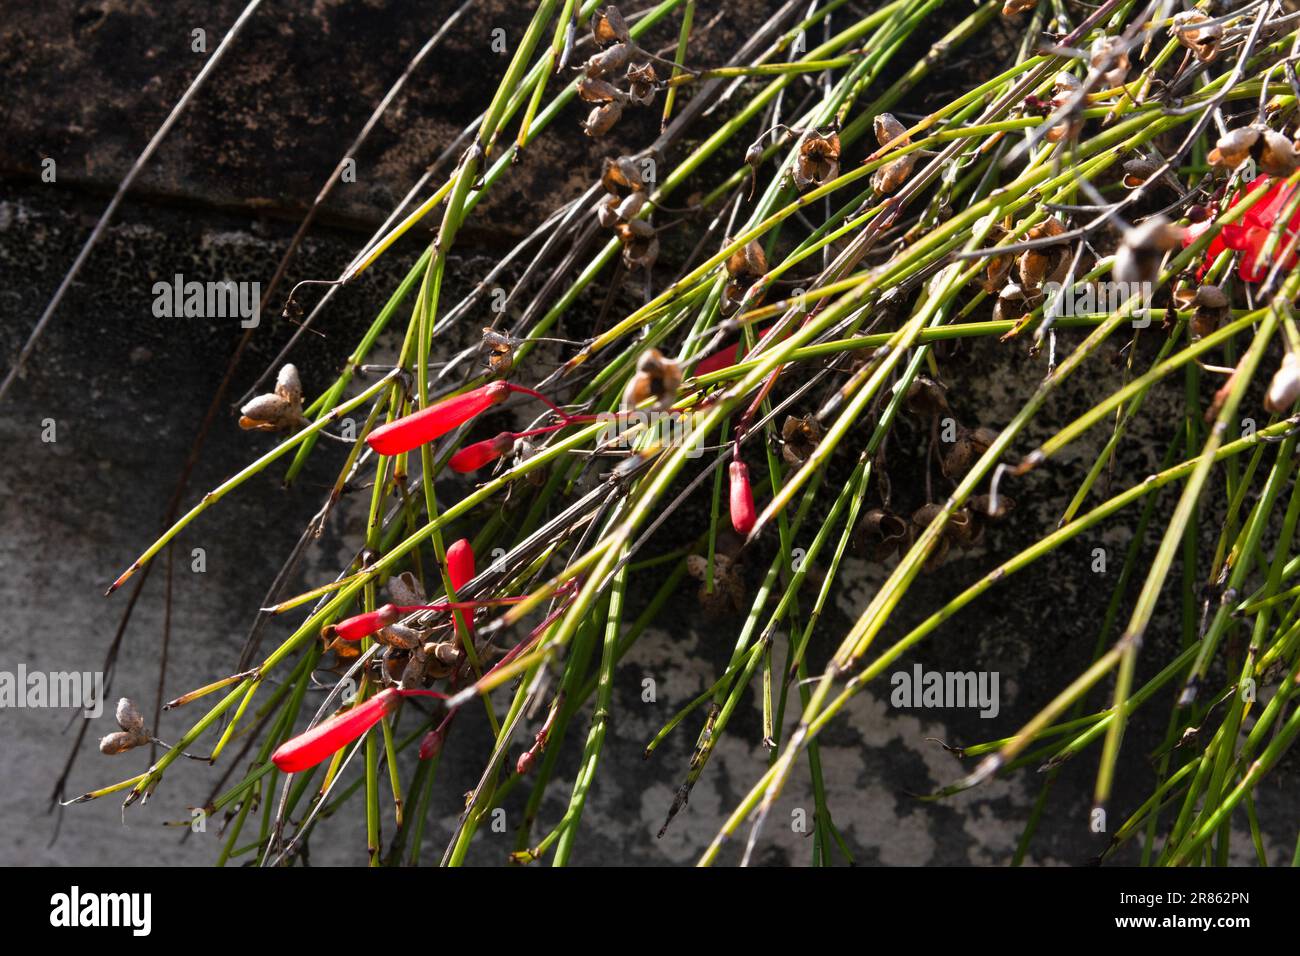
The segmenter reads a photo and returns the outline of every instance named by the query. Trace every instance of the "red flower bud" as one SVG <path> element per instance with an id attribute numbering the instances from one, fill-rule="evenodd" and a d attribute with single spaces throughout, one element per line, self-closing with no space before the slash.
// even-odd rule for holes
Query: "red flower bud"
<path id="1" fill-rule="evenodd" d="M 396 622 L 401 616 L 400 608 L 392 604 L 387 604 L 374 611 L 358 615 L 325 627 L 321 634 L 327 639 L 336 638 L 348 641 L 356 641 L 375 633 L 385 627 Z"/>
<path id="2" fill-rule="evenodd" d="M 438 438 L 491 407 L 505 401 L 511 393 L 511 387 L 503 381 L 495 381 L 471 391 L 449 398 L 375 429 L 367 438 L 368 445 L 377 453 L 390 456 L 406 452 Z"/>
<path id="3" fill-rule="evenodd" d="M 385 716 L 395 710 L 403 697 L 416 695 L 443 698 L 447 695 L 428 690 L 388 688 L 345 712 L 336 715 L 282 744 L 272 756 L 272 761 L 278 769 L 286 773 L 295 773 L 315 766 L 328 758 L 348 744 L 360 738 Z"/>
<path id="4" fill-rule="evenodd" d="M 444 742 L 444 734 L 441 727 L 428 732 L 422 740 L 419 747 L 418 756 L 421 761 L 431 759 L 440 753 Z"/>
<path id="5" fill-rule="evenodd" d="M 479 469 L 509 452 L 514 447 L 515 435 L 511 432 L 502 432 L 493 438 L 478 442 L 465 447 L 452 456 L 449 463 L 451 468 L 458 473 L 469 473 Z"/>
<path id="6" fill-rule="evenodd" d="M 526 775 L 531 770 L 536 758 L 535 752 L 531 749 L 522 753 L 518 759 L 516 766 L 516 773 L 521 776 Z"/>
<path id="7" fill-rule="evenodd" d="M 756 523 L 756 514 L 752 489 L 750 484 L 748 468 L 743 461 L 733 460 L 729 468 L 730 481 L 729 490 L 729 506 L 731 522 L 736 532 L 742 535 L 748 535 Z"/>
<path id="8" fill-rule="evenodd" d="M 470 542 L 463 538 L 456 541 L 448 547 L 446 554 L 447 571 L 453 589 L 458 591 L 474 577 L 475 571 L 475 560 Z"/>

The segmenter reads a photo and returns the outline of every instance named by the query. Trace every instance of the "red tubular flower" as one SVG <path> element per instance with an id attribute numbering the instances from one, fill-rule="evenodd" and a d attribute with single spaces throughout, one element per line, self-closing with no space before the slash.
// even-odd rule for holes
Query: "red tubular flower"
<path id="1" fill-rule="evenodd" d="M 315 766 L 330 757 L 341 748 L 358 739 L 383 718 L 397 708 L 402 696 L 398 688 L 389 688 L 343 713 L 336 715 L 286 742 L 275 751 L 271 759 L 276 767 L 286 773 L 295 773 Z"/>
<path id="2" fill-rule="evenodd" d="M 459 473 L 473 472 L 506 454 L 513 448 L 515 439 L 514 432 L 503 432 L 492 438 L 469 445 L 461 449 L 451 457 L 449 464 L 452 469 Z"/>
<path id="3" fill-rule="evenodd" d="M 272 756 L 272 761 L 278 769 L 286 773 L 294 773 L 314 767 L 348 744 L 360 738 L 386 715 L 395 711 L 403 696 L 427 696 L 446 698 L 443 694 L 428 690 L 388 688 L 345 712 L 336 715 L 282 744 Z"/>
<path id="4" fill-rule="evenodd" d="M 377 453 L 390 456 L 406 452 L 438 438 L 493 406 L 505 401 L 513 389 L 504 381 L 495 381 L 471 391 L 451 397 L 375 429 L 367 438 L 368 445 Z"/>
<path id="5" fill-rule="evenodd" d="M 1300 229 L 1300 210 L 1296 213 L 1282 231 L 1270 257 L 1262 256 L 1270 232 L 1294 194 L 1293 187 L 1287 187 L 1284 180 L 1261 175 L 1247 185 L 1231 202 L 1230 208 L 1235 207 L 1243 197 L 1262 184 L 1272 183 L 1257 202 L 1246 211 L 1239 222 L 1223 226 L 1207 247 L 1203 272 L 1226 248 L 1242 252 L 1237 274 L 1244 282 L 1255 283 L 1263 281 L 1278 255 L 1282 253 Z M 1212 217 L 1185 230 L 1184 247 L 1188 246 L 1215 225 Z M 1282 267 L 1289 270 L 1296 264 L 1297 256 L 1293 253 Z"/>
<path id="6" fill-rule="evenodd" d="M 336 638 L 348 641 L 356 641 L 375 633 L 398 620 L 401 615 L 400 609 L 392 604 L 387 604 L 374 611 L 364 613 L 327 626 L 321 632 L 326 639 Z"/>
<path id="7" fill-rule="evenodd" d="M 731 522 L 736 532 L 747 536 L 756 524 L 756 514 L 753 495 L 747 465 L 740 460 L 733 460 L 729 468 L 730 481 L 729 488 L 729 506 Z"/>

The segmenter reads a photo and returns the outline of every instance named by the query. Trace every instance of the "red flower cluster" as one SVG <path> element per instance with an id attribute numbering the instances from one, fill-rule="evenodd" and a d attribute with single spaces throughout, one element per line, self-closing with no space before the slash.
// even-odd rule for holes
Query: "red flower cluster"
<path id="1" fill-rule="evenodd" d="M 1238 273 L 1242 281 L 1256 283 L 1263 281 L 1274 263 L 1273 259 L 1287 248 L 1292 239 L 1300 230 L 1300 210 L 1295 214 L 1282 232 L 1269 257 L 1263 255 L 1269 233 L 1293 197 L 1295 188 L 1285 186 L 1285 181 L 1262 175 L 1253 181 L 1232 200 L 1231 207 L 1235 207 L 1244 196 L 1262 184 L 1272 183 L 1262 197 L 1247 211 L 1239 222 L 1223 226 L 1219 234 L 1212 239 L 1206 251 L 1206 267 L 1226 249 L 1242 252 Z M 1212 217 L 1194 225 L 1185 230 L 1183 242 L 1185 248 L 1215 225 Z M 1295 265 L 1298 256 L 1293 251 L 1283 267 L 1289 269 Z"/>

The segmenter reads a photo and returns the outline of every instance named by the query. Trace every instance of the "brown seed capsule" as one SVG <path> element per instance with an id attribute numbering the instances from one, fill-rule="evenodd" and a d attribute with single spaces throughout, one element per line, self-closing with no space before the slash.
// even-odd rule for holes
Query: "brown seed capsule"
<path id="1" fill-rule="evenodd" d="M 910 153 L 894 160 L 877 170 L 872 176 L 871 185 L 879 193 L 886 195 L 892 194 L 904 185 L 909 177 L 917 159 L 916 153 Z M 879 145 L 883 146 L 903 136 L 896 146 L 910 145 L 910 137 L 906 137 L 906 128 L 892 114 L 885 113 L 875 116 L 873 123 L 873 129 Z"/>
<path id="2" fill-rule="evenodd" d="M 1143 157 L 1127 160 L 1123 165 L 1123 184 L 1126 188 L 1133 189 L 1143 185 L 1160 166 L 1156 163 Z"/>
<path id="3" fill-rule="evenodd" d="M 792 178 L 797 189 L 802 192 L 813 186 L 820 186 L 838 176 L 841 145 L 838 133 L 833 127 L 824 131 L 820 130 L 810 131 L 802 140 L 792 171 Z"/>
<path id="4" fill-rule="evenodd" d="M 1300 397 L 1300 360 L 1295 353 L 1288 351 L 1284 356 L 1281 364 L 1269 384 L 1264 403 L 1265 411 L 1278 414 L 1288 412 Z"/>
<path id="5" fill-rule="evenodd" d="M 1007 0 L 1002 9 L 1002 15 L 1005 17 L 1011 17 L 1032 10 L 1037 6 L 1038 0 Z"/>
<path id="6" fill-rule="evenodd" d="M 1071 73 L 1062 72 L 1057 74 L 1054 80 L 1053 95 L 1050 101 L 1051 112 L 1055 112 L 1063 108 L 1073 100 L 1081 86 L 1080 80 Z M 1046 141 L 1054 143 L 1069 139 L 1076 139 L 1083 129 L 1083 120 L 1074 115 L 1055 124 L 1044 137 Z"/>
<path id="7" fill-rule="evenodd" d="M 622 116 L 622 104 L 616 100 L 595 107 L 589 115 L 583 125 L 584 133 L 588 136 L 594 138 L 600 137 L 609 132 Z"/>
<path id="8" fill-rule="evenodd" d="M 611 194 L 621 196 L 633 191 L 643 189 L 645 185 L 637 162 L 630 157 L 624 156 L 613 160 L 609 159 L 604 160 L 602 167 L 601 182 L 604 189 Z"/>
<path id="9" fill-rule="evenodd" d="M 507 335 L 498 332 L 486 326 L 483 330 L 483 345 L 488 352 L 487 365 L 494 374 L 504 375 L 512 368 L 514 360 L 514 341 Z M 421 601 L 398 601 L 399 604 L 424 603 Z"/>
<path id="10" fill-rule="evenodd" d="M 949 517 L 944 529 L 944 535 L 957 545 L 963 547 L 967 547 L 978 542 L 982 530 L 974 515 L 966 508 L 957 508 Z"/>
<path id="11" fill-rule="evenodd" d="M 1230 303 L 1224 292 L 1217 286 L 1207 284 L 1198 288 L 1192 300 L 1194 311 L 1191 325 L 1194 336 L 1198 338 L 1211 334 L 1230 315 Z"/>
<path id="12" fill-rule="evenodd" d="M 624 220 L 631 220 L 637 217 L 648 198 L 646 193 L 642 190 L 636 190 L 623 199 L 618 205 L 615 211 L 618 218 Z"/>
<path id="13" fill-rule="evenodd" d="M 1120 246 L 1115 255 L 1112 271 L 1114 281 L 1129 283 L 1154 282 L 1158 277 L 1160 264 L 1165 254 L 1181 245 L 1183 230 L 1157 215 L 1134 227 L 1126 230 Z"/>
<path id="14" fill-rule="evenodd" d="M 596 212 L 599 224 L 605 228 L 614 228 L 620 220 L 618 212 L 618 207 L 621 201 L 617 194 L 608 194 L 597 203 Z"/>
<path id="15" fill-rule="evenodd" d="M 874 508 L 866 512 L 855 531 L 855 545 L 871 556 L 872 560 L 879 562 L 884 560 L 894 553 L 904 549 L 910 537 L 909 525 L 904 519 L 884 509 Z"/>
<path id="16" fill-rule="evenodd" d="M 296 367 L 287 363 L 279 372 L 273 392 L 257 396 L 241 407 L 240 427 L 246 430 L 281 431 L 306 424 L 302 414 L 302 388 Z"/>
<path id="17" fill-rule="evenodd" d="M 782 429 L 782 456 L 787 463 L 797 466 L 804 464 L 815 450 L 825 431 L 812 415 L 804 417 L 787 416 Z"/>
<path id="18" fill-rule="evenodd" d="M 642 269 L 650 270 L 656 261 L 659 250 L 659 242 L 653 227 L 643 219 L 634 219 L 627 222 L 620 222 L 615 230 L 623 244 L 622 257 L 625 267 L 631 271 Z"/>
<path id="19" fill-rule="evenodd" d="M 1102 36 L 1095 41 L 1090 49 L 1090 65 L 1097 70 L 1105 67 L 1102 77 L 1108 89 L 1121 86 L 1127 77 L 1130 66 L 1130 62 L 1126 49 L 1126 42 L 1118 36 Z"/>
<path id="20" fill-rule="evenodd" d="M 614 43 L 626 43 L 629 39 L 630 35 L 628 27 L 623 17 L 617 8 L 611 5 L 595 12 L 591 21 L 592 37 L 598 46 L 604 47 Z"/>
<path id="21" fill-rule="evenodd" d="M 1009 283 L 1000 292 L 993 308 L 993 320 L 1018 322 L 1037 306 L 1044 296 L 1038 288 L 1026 288 L 1016 283 Z"/>
<path id="22" fill-rule="evenodd" d="M 648 105 L 653 101 L 658 81 L 656 72 L 652 64 L 647 62 L 639 65 L 629 65 L 626 75 L 628 83 L 628 98 L 635 104 L 643 106 Z"/>
<path id="23" fill-rule="evenodd" d="M 641 354 L 637 363 L 637 370 L 625 389 L 622 406 L 625 411 L 633 409 L 650 397 L 656 398 L 655 409 L 663 411 L 671 407 L 682 379 L 681 367 L 675 362 L 668 359 L 656 348 L 650 348 Z"/>
<path id="24" fill-rule="evenodd" d="M 1170 27 L 1170 32 L 1182 46 L 1188 49 L 1200 60 L 1204 62 L 1212 61 L 1217 55 L 1223 34 L 1223 24 L 1213 22 L 1201 12 L 1192 10 L 1176 14 Z M 1209 22 L 1210 26 L 1201 26 Z"/>
<path id="25" fill-rule="evenodd" d="M 905 400 L 910 410 L 921 415 L 932 417 L 950 411 L 946 398 L 946 387 L 923 375 L 918 375 L 909 387 Z"/>
<path id="26" fill-rule="evenodd" d="M 135 734 L 128 731 L 117 731 L 104 736 L 99 743 L 99 750 L 106 755 L 116 755 L 126 751 L 150 743 L 149 738 L 139 734 Z"/>
<path id="27" fill-rule="evenodd" d="M 632 44 L 625 42 L 620 42 L 592 56 L 586 63 L 585 72 L 589 78 L 600 78 L 611 74 L 623 68 L 629 60 L 633 50 Z"/>
<path id="28" fill-rule="evenodd" d="M 745 596 L 743 577 L 740 564 L 732 557 L 722 551 L 720 540 L 718 550 L 714 552 L 713 583 L 712 591 L 707 590 L 707 569 L 708 561 L 705 556 L 692 554 L 687 557 L 687 571 L 692 577 L 701 582 L 698 593 L 699 604 L 708 616 L 716 616 L 739 612 L 743 607 Z"/>
<path id="29" fill-rule="evenodd" d="M 1017 268 L 1022 286 L 1036 289 L 1046 281 L 1060 282 L 1065 278 L 1069 267 L 1069 249 L 1065 243 L 1053 243 L 1052 245 L 1025 250 L 1017 259 Z M 1061 235 L 1067 230 L 1057 217 L 1050 217 L 1026 231 L 1026 239 L 1030 241 L 1042 241 Z"/>
<path id="30" fill-rule="evenodd" d="M 577 83 L 577 92 L 583 101 L 591 103 L 605 103 L 624 99 L 625 95 L 610 83 L 602 79 L 583 76 Z"/>
<path id="31" fill-rule="evenodd" d="M 116 720 L 122 730 L 131 733 L 139 735 L 145 733 L 144 719 L 136 704 L 128 698 L 119 698 L 115 713 Z"/>
<path id="32" fill-rule="evenodd" d="M 1206 159 L 1216 167 L 1232 169 L 1253 158 L 1256 162 L 1260 171 L 1268 175 L 1280 177 L 1290 176 L 1300 165 L 1300 158 L 1293 144 L 1283 135 L 1263 126 L 1252 125 L 1233 130 L 1221 137 Z"/>
<path id="33" fill-rule="evenodd" d="M 409 655 L 390 651 L 383 659 L 383 669 L 384 675 L 390 682 L 399 683 L 409 664 Z"/>
<path id="34" fill-rule="evenodd" d="M 766 273 L 768 266 L 765 254 L 761 244 L 756 240 L 752 240 L 744 246 L 732 253 L 726 261 L 726 272 L 734 278 L 757 278 L 762 276 Z"/>

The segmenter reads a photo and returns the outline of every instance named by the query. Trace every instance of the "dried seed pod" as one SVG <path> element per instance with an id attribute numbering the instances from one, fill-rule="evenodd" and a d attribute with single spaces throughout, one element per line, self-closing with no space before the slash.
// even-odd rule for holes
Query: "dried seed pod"
<path id="1" fill-rule="evenodd" d="M 1002 10 L 1003 17 L 1012 17 L 1032 10 L 1037 6 L 1038 0 L 1006 0 Z"/>
<path id="2" fill-rule="evenodd" d="M 385 678 L 392 683 L 399 683 L 409 664 L 410 656 L 391 648 L 385 654 L 382 665 Z"/>
<path id="3" fill-rule="evenodd" d="M 1232 130 L 1220 137 L 1215 147 L 1207 156 L 1208 161 L 1215 166 L 1234 168 L 1249 159 L 1260 138 L 1260 129 L 1255 126 L 1247 126 Z"/>
<path id="4" fill-rule="evenodd" d="M 886 195 L 896 192 L 908 179 L 917 159 L 916 153 L 911 153 L 894 160 L 877 170 L 871 178 L 871 185 L 877 192 Z M 906 135 L 906 128 L 892 114 L 884 113 L 876 116 L 873 122 L 873 129 L 879 145 L 883 146 L 902 137 L 897 146 L 910 145 L 911 140 Z"/>
<path id="5" fill-rule="evenodd" d="M 902 551 L 910 539 L 910 530 L 907 522 L 899 516 L 881 508 L 873 508 L 866 512 L 855 531 L 855 542 L 859 548 L 866 551 L 874 561 L 881 562 L 894 553 Z"/>
<path id="6" fill-rule="evenodd" d="M 720 300 L 720 311 L 723 316 L 729 316 L 738 310 L 743 300 L 747 287 L 744 282 L 733 280 L 725 284 Z"/>
<path id="7" fill-rule="evenodd" d="M 126 751 L 150 743 L 149 737 L 127 731 L 117 731 L 104 736 L 99 743 L 99 750 L 106 755 L 116 755 Z"/>
<path id="8" fill-rule="evenodd" d="M 418 629 L 399 624 L 392 624 L 374 633 L 374 639 L 379 643 L 399 651 L 410 651 L 420 646 L 423 642 L 424 632 Z"/>
<path id="9" fill-rule="evenodd" d="M 1225 293 L 1218 286 L 1206 284 L 1199 287 L 1193 296 L 1192 303 L 1194 310 L 1191 325 L 1194 336 L 1198 338 L 1211 334 L 1230 315 L 1230 303 Z"/>
<path id="10" fill-rule="evenodd" d="M 1221 137 L 1207 158 L 1211 165 L 1222 168 L 1234 169 L 1249 159 L 1254 159 L 1263 174 L 1279 177 L 1290 176 L 1300 165 L 1300 157 L 1291 141 L 1278 132 L 1260 125 L 1251 125 L 1233 130 Z"/>
<path id="11" fill-rule="evenodd" d="M 601 184 L 608 193 L 621 196 L 633 191 L 644 189 L 645 185 L 639 166 L 632 158 L 624 156 L 616 159 L 605 159 L 602 165 Z"/>
<path id="12" fill-rule="evenodd" d="M 653 101 L 658 82 L 657 74 L 652 64 L 647 62 L 639 65 L 635 64 L 629 65 L 626 74 L 628 85 L 628 97 L 632 103 L 643 106 L 648 105 Z"/>
<path id="13" fill-rule="evenodd" d="M 630 221 L 636 217 L 644 206 L 648 198 L 646 192 L 642 190 L 637 190 L 631 193 L 618 204 L 615 213 L 619 219 Z"/>
<path id="14" fill-rule="evenodd" d="M 657 259 L 659 248 L 659 241 L 652 226 L 643 219 L 634 219 L 628 222 L 622 222 L 617 225 L 615 230 L 623 244 L 622 257 L 625 267 L 631 271 L 642 269 L 650 270 Z"/>
<path id="15" fill-rule="evenodd" d="M 982 530 L 974 515 L 967 508 L 963 507 L 953 511 L 945 525 L 944 534 L 955 544 L 962 547 L 967 547 L 978 542 Z"/>
<path id="16" fill-rule="evenodd" d="M 1017 269 L 1022 285 L 1036 289 L 1046 281 L 1060 282 L 1065 278 L 1069 267 L 1069 251 L 1066 243 L 1054 243 L 1049 246 L 1027 249 L 1017 259 Z M 1062 235 L 1066 230 L 1060 220 L 1053 216 L 1027 230 L 1026 239 L 1030 241 L 1040 241 Z"/>
<path id="17" fill-rule="evenodd" d="M 1265 411 L 1278 414 L 1289 412 L 1300 397 L 1300 360 L 1295 353 L 1288 351 L 1283 357 L 1282 363 L 1270 381 L 1264 402 Z"/>
<path id="18" fill-rule="evenodd" d="M 628 61 L 633 51 L 633 45 L 628 42 L 620 42 L 592 56 L 585 65 L 586 76 L 590 78 L 598 78 L 606 76 L 622 69 Z"/>
<path id="19" fill-rule="evenodd" d="M 514 357 L 514 341 L 510 336 L 500 333 L 489 327 L 483 327 L 483 345 L 488 351 L 487 365 L 492 372 L 503 377 L 513 367 Z"/>
<path id="20" fill-rule="evenodd" d="M 1044 296 L 1041 290 L 1032 287 L 1027 289 L 1016 283 L 1009 283 L 1000 292 L 994 305 L 993 314 L 993 321 L 1009 321 L 1018 322 L 1037 306 Z"/>
<path id="21" fill-rule="evenodd" d="M 1213 22 L 1201 12 L 1193 10 L 1176 14 L 1170 27 L 1170 32 L 1182 46 L 1188 49 L 1200 60 L 1204 62 L 1212 61 L 1217 55 L 1223 35 L 1223 24 Z M 1206 27 L 1201 24 L 1211 24 Z"/>
<path id="22" fill-rule="evenodd" d="M 1160 166 L 1155 162 L 1144 158 L 1136 158 L 1126 161 L 1123 165 L 1123 184 L 1126 188 L 1133 189 L 1143 185 Z"/>
<path id="23" fill-rule="evenodd" d="M 767 272 L 768 265 L 762 245 L 756 239 L 751 241 L 731 254 L 726 261 L 726 271 L 732 278 L 759 278 Z"/>
<path id="24" fill-rule="evenodd" d="M 813 415 L 803 417 L 787 416 L 782 429 L 782 456 L 787 463 L 797 466 L 805 463 L 815 450 L 824 434 L 824 430 Z"/>
<path id="25" fill-rule="evenodd" d="M 838 176 L 841 145 L 837 130 L 832 127 L 825 130 L 814 130 L 807 133 L 800 145 L 792 171 L 792 178 L 797 189 L 802 192 L 813 186 L 820 186 Z"/>
<path id="26" fill-rule="evenodd" d="M 594 138 L 602 136 L 611 130 L 621 117 L 623 108 L 621 103 L 615 100 L 605 103 L 594 108 L 588 116 L 583 125 L 584 133 L 588 136 Z"/>
<path id="27" fill-rule="evenodd" d="M 286 363 L 279 371 L 273 392 L 300 411 L 303 398 L 303 391 L 299 374 L 296 366 L 291 363 Z"/>
<path id="28" fill-rule="evenodd" d="M 633 409 L 650 397 L 656 398 L 655 409 L 666 410 L 671 407 L 682 379 L 681 367 L 675 362 L 668 359 L 656 348 L 650 348 L 641 354 L 638 360 L 636 372 L 625 390 L 622 403 L 623 410 Z"/>
<path id="29" fill-rule="evenodd" d="M 623 17 L 617 8 L 611 5 L 596 11 L 591 20 L 592 38 L 598 46 L 603 47 L 616 43 L 626 43 L 630 37 L 629 29 Z"/>
<path id="30" fill-rule="evenodd" d="M 1160 216 L 1155 216 L 1134 227 L 1126 230 L 1112 266 L 1112 276 L 1115 281 L 1127 283 L 1154 282 L 1158 277 L 1160 264 L 1165 254 L 1181 245 L 1183 230 Z"/>
<path id="31" fill-rule="evenodd" d="M 116 707 L 115 716 L 117 722 L 122 730 L 131 733 L 141 735 L 146 733 L 144 719 L 136 704 L 128 698 L 123 697 L 119 699 Z"/>
<path id="32" fill-rule="evenodd" d="M 618 212 L 618 207 L 621 201 L 617 194 L 607 194 L 597 203 L 596 210 L 598 222 L 602 227 L 612 229 L 619 223 L 620 219 Z"/>
<path id="33" fill-rule="evenodd" d="M 1096 69 L 1107 68 L 1101 75 L 1108 88 L 1120 87 L 1124 83 L 1131 65 L 1124 40 L 1117 36 L 1102 36 L 1094 41 L 1090 49 L 1090 65 Z"/>
<path id="34" fill-rule="evenodd" d="M 1072 73 L 1060 72 L 1054 79 L 1054 91 L 1049 104 L 1052 112 L 1060 110 L 1072 101 L 1081 87 L 1080 81 Z M 1083 127 L 1083 120 L 1077 116 L 1069 116 L 1055 124 L 1045 136 L 1046 141 L 1054 143 L 1077 138 Z"/>
<path id="35" fill-rule="evenodd" d="M 577 82 L 577 91 L 580 98 L 584 101 L 590 103 L 604 103 L 623 100 L 626 96 L 608 81 L 598 78 L 584 76 Z"/>
<path id="36" fill-rule="evenodd" d="M 739 612 L 744 605 L 745 592 L 741 565 L 719 547 L 714 553 L 713 584 L 712 592 L 707 589 L 707 569 L 708 561 L 705 556 L 692 554 L 687 557 L 687 571 L 692 577 L 701 582 L 698 597 L 701 606 L 708 615 L 716 615 Z"/>
<path id="37" fill-rule="evenodd" d="M 923 375 L 918 375 L 909 387 L 905 400 L 911 411 L 929 417 L 937 416 L 950 410 L 946 398 L 946 387 Z"/>

